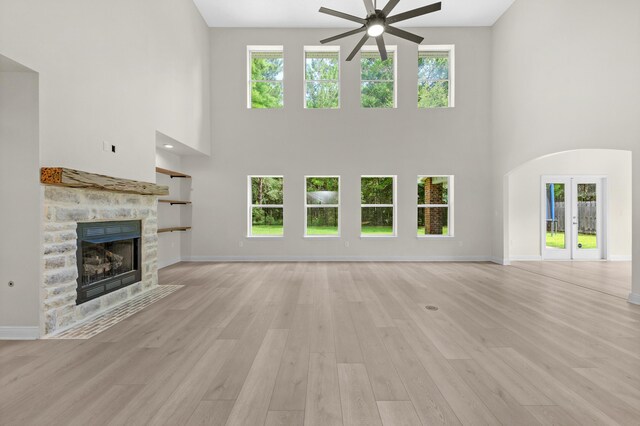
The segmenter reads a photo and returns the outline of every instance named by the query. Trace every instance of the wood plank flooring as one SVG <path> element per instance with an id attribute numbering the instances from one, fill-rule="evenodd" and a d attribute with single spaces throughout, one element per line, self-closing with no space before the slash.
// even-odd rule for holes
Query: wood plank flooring
<path id="1" fill-rule="evenodd" d="M 619 285 L 626 273 L 626 263 L 593 263 L 581 275 L 565 264 L 506 267 L 482 263 L 183 263 L 160 271 L 160 283 L 186 287 L 88 340 L 46 340 L 31 342 L 0 342 L 0 425 L 9 425 L 371 425 L 640 425 L 640 308 L 601 291 Z M 438 306 L 438 311 L 425 310 L 426 305 Z"/>
<path id="2" fill-rule="evenodd" d="M 536 261 L 532 262 L 513 262 L 514 267 L 557 279 L 562 280 L 587 288 L 605 293 L 611 295 L 627 299 L 631 291 L 631 272 L 632 266 L 631 262 L 553 261 L 547 261 L 541 262 Z"/>

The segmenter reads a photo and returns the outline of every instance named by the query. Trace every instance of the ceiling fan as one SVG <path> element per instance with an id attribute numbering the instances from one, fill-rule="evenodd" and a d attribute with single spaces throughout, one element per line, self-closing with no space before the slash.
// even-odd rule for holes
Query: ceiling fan
<path id="1" fill-rule="evenodd" d="M 365 7 L 367 12 L 366 18 L 360 18 L 356 16 L 323 7 L 320 8 L 319 12 L 323 13 L 362 24 L 362 27 L 319 41 L 324 44 L 346 37 L 367 31 L 366 33 L 358 43 L 346 60 L 351 61 L 371 36 L 376 39 L 382 61 L 388 58 L 383 36 L 385 32 L 395 36 L 420 44 L 424 38 L 392 26 L 391 24 L 420 16 L 441 10 L 441 2 L 436 3 L 415 9 L 392 16 L 388 16 L 400 0 L 389 0 L 385 7 L 381 10 L 377 9 L 374 0 L 364 0 Z"/>

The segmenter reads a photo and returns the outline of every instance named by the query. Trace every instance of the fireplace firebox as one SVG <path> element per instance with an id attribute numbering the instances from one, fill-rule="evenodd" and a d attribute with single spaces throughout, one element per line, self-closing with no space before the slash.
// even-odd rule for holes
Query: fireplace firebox
<path id="1" fill-rule="evenodd" d="M 141 281 L 141 250 L 140 246 L 141 228 L 141 221 L 119 221 L 117 222 L 78 223 L 77 260 L 78 267 L 77 294 L 76 304 L 79 305 L 93 299 Z"/>

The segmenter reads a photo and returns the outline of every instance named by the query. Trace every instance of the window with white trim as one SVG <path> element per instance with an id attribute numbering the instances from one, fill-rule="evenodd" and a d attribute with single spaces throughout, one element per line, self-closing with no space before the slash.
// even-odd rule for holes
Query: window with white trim
<path id="1" fill-rule="evenodd" d="M 396 236 L 396 176 L 361 176 L 361 236 L 366 237 Z"/>
<path id="2" fill-rule="evenodd" d="M 284 213 L 283 190 L 284 180 L 282 176 L 248 176 L 248 203 L 249 207 L 248 218 L 248 237 L 279 237 L 283 236 L 284 226 Z"/>
<path id="3" fill-rule="evenodd" d="M 429 237 L 438 236 L 453 236 L 453 176 L 418 176 L 417 183 L 417 204 L 418 209 L 417 216 L 417 235 Z"/>
<path id="4" fill-rule="evenodd" d="M 454 106 L 454 45 L 446 45 L 444 46 L 419 46 L 418 57 L 418 108 L 445 108 Z"/>
<path id="5" fill-rule="evenodd" d="M 361 51 L 361 106 L 364 108 L 396 108 L 396 46 L 387 46 L 388 60 L 382 61 L 377 46 L 366 46 Z"/>
<path id="6" fill-rule="evenodd" d="M 339 47 L 331 46 L 305 46 L 305 100 L 304 107 L 308 109 L 335 109 L 340 107 L 340 52 Z"/>
<path id="7" fill-rule="evenodd" d="M 332 236 L 340 236 L 340 180 L 339 176 L 306 176 L 305 181 L 305 236 L 313 237 Z"/>
<path id="8" fill-rule="evenodd" d="M 274 109 L 283 108 L 284 104 L 284 55 L 282 46 L 248 46 L 248 108 L 255 109 Z"/>

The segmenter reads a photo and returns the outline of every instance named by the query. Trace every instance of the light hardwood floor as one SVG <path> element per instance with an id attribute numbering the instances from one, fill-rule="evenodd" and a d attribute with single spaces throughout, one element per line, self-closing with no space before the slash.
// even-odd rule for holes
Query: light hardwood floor
<path id="1" fill-rule="evenodd" d="M 586 261 L 535 261 L 531 262 L 513 262 L 514 267 L 530 271 L 535 273 L 553 278 L 622 298 L 627 299 L 631 291 L 631 273 L 632 266 L 631 262 L 604 262 L 598 261 L 594 262 Z"/>
<path id="2" fill-rule="evenodd" d="M 179 425 L 434 425 L 438 424 L 543 425 L 640 424 L 640 309 L 622 299 L 521 268 L 478 263 L 310 263 L 182 264 L 160 271 L 162 284 L 180 284 L 186 287 L 87 341 L 44 340 L 32 342 L 0 342 L 0 425 L 131 425 L 154 424 Z M 426 305 L 438 306 L 438 311 L 425 310 Z"/>

